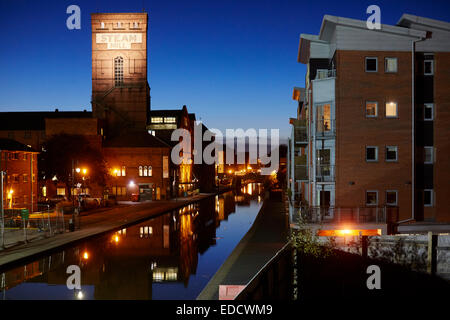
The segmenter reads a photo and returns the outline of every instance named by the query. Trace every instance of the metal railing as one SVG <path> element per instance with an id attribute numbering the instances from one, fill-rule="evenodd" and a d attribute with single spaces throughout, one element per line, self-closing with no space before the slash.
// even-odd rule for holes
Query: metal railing
<path id="1" fill-rule="evenodd" d="M 293 296 L 293 251 L 290 243 L 288 243 L 274 255 L 249 282 L 243 290 L 236 296 L 234 300 L 260 300 L 264 299 L 279 300 L 292 300 Z"/>
<path id="2" fill-rule="evenodd" d="M 321 164 L 323 165 L 317 165 L 316 168 L 316 181 L 319 182 L 331 182 L 335 181 L 335 166 L 326 164 L 327 165 Z"/>
<path id="3" fill-rule="evenodd" d="M 318 69 L 316 73 L 316 75 L 315 80 L 336 77 L 336 69 L 330 69 L 332 70 L 324 69 Z"/>
<path id="4" fill-rule="evenodd" d="M 317 138 L 322 138 L 331 137 L 335 136 L 336 132 L 336 123 L 335 119 L 325 118 L 321 118 L 323 119 L 318 119 L 316 123 L 316 130 L 315 134 Z"/>
<path id="5" fill-rule="evenodd" d="M 362 223 L 392 223 L 398 220 L 398 216 L 399 208 L 387 206 L 381 207 L 322 207 L 316 206 L 318 207 L 303 207 L 299 209 L 299 217 L 301 217 L 303 223 L 339 223 L 343 222 Z"/>
<path id="6" fill-rule="evenodd" d="M 26 209 L 27 205 L 23 204 L 15 204 L 13 208 L 4 208 L 4 219 L 0 218 L 0 241 L 0 249 L 10 247 L 19 244 L 28 242 L 38 238 L 50 237 L 65 232 L 67 225 L 64 220 L 63 212 L 60 210 L 52 209 L 47 205 L 38 205 L 38 212 L 30 212 Z"/>

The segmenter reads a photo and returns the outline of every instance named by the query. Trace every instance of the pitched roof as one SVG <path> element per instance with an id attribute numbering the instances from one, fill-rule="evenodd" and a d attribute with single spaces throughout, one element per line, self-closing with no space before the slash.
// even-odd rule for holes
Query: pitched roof
<path id="1" fill-rule="evenodd" d="M 0 126 L 1 130 L 45 130 L 45 118 L 88 118 L 92 117 L 92 112 L 84 111 L 56 111 L 54 112 L 0 112 Z"/>
<path id="2" fill-rule="evenodd" d="M 36 152 L 34 149 L 26 145 L 11 139 L 0 138 L 0 151 L 4 150 L 11 151 L 19 151 Z"/>
<path id="3" fill-rule="evenodd" d="M 144 131 L 140 132 L 133 132 L 122 134 L 119 136 L 107 139 L 104 141 L 103 146 L 105 148 L 169 148 L 170 146 L 162 140 Z"/>

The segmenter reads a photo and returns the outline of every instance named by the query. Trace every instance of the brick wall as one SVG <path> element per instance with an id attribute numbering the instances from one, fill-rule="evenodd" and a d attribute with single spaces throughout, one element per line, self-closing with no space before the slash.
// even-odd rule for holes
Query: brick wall
<path id="1" fill-rule="evenodd" d="M 400 208 L 399 220 L 410 218 L 411 214 L 411 54 L 406 52 L 391 52 L 337 51 L 336 114 L 337 137 L 336 142 L 336 206 L 347 207 L 365 206 L 365 198 L 366 190 L 378 190 L 378 206 L 383 206 L 385 202 L 385 190 L 398 190 L 398 204 Z M 398 57 L 398 73 L 384 73 L 384 57 Z M 365 111 L 365 101 L 378 101 L 378 116 L 374 118 L 366 118 Z M 365 146 L 378 146 L 378 161 L 373 163 L 365 162 Z M 396 101 L 398 105 L 398 118 L 385 118 L 385 102 Z M 378 57 L 378 73 L 365 73 L 365 57 Z M 385 146 L 398 146 L 398 162 L 385 162 Z M 352 181 L 353 185 L 348 184 Z"/>

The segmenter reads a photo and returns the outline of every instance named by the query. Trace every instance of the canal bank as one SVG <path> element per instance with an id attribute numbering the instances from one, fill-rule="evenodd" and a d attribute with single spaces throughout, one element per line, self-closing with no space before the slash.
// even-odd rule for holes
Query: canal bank
<path id="1" fill-rule="evenodd" d="M 14 246 L 0 251 L 0 270 L 4 270 L 27 261 L 34 259 L 78 242 L 129 226 L 162 214 L 168 211 L 174 210 L 199 201 L 216 196 L 216 192 L 209 194 L 200 194 L 187 198 L 180 198 L 172 200 L 164 201 L 141 203 L 123 207 L 112 208 L 108 210 L 84 216 L 84 214 L 81 219 L 81 229 L 73 232 L 68 232 L 48 238 L 37 239 L 29 243 Z M 223 189 L 218 193 L 223 193 L 230 190 Z"/>
<path id="2" fill-rule="evenodd" d="M 288 236 L 288 222 L 283 201 L 266 198 L 252 226 L 199 295 L 196 300 L 219 300 L 219 285 L 237 285 L 244 286 L 248 284 L 256 273 L 286 244 Z"/>

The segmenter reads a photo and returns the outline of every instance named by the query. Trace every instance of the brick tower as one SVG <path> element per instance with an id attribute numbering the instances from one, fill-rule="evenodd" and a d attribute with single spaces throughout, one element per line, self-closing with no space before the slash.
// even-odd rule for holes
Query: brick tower
<path id="1" fill-rule="evenodd" d="M 92 106 L 93 116 L 101 120 L 105 129 L 105 133 L 107 137 L 115 136 L 126 131 L 145 130 L 150 106 L 150 90 L 147 79 L 147 27 L 148 17 L 147 13 L 96 13 L 91 15 L 92 39 Z"/>

